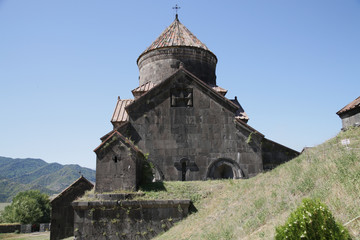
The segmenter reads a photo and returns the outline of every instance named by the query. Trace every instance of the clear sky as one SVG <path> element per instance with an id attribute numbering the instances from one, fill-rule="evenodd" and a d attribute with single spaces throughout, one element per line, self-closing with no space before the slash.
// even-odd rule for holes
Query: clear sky
<path id="1" fill-rule="evenodd" d="M 180 4 L 179 20 L 218 57 L 217 74 L 218 85 L 229 90 L 227 98 L 236 96 L 250 118 L 249 124 L 270 139 L 300 151 L 305 147 L 317 145 L 336 135 L 341 130 L 341 121 L 335 113 L 360 95 L 360 0 L 238 0 L 234 1 L 186 0 L 145 0 L 141 1 L 97 0 L 0 0 L 0 156 L 19 158 L 30 157 L 63 164 L 76 164 L 95 169 L 96 157 L 93 151 L 100 143 L 99 139 L 113 128 L 110 121 L 118 96 L 124 99 L 132 97 L 131 90 L 138 86 L 138 69 L 136 63 L 137 58 L 174 19 L 173 5 Z"/>

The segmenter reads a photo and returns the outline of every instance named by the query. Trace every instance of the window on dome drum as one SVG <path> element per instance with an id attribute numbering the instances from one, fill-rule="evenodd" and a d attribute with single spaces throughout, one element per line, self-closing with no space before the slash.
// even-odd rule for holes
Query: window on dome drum
<path id="1" fill-rule="evenodd" d="M 189 88 L 183 89 L 178 88 L 174 88 L 170 90 L 171 94 L 171 107 L 193 107 L 193 89 Z"/>

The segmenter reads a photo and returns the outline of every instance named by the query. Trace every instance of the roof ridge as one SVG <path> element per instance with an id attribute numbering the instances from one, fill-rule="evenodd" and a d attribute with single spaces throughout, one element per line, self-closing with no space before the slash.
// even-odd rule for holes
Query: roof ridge
<path id="1" fill-rule="evenodd" d="M 156 39 L 140 56 L 148 52 L 156 49 L 169 47 L 180 46 L 184 46 L 195 47 L 210 51 L 209 50 L 208 47 L 203 43 L 187 28 L 180 22 L 178 18 L 176 18 Z"/>
<path id="2" fill-rule="evenodd" d="M 339 115 L 346 112 L 356 108 L 359 107 L 360 107 L 360 96 L 358 97 L 354 100 L 352 101 L 344 107 L 337 112 L 336 114 Z"/>
<path id="3" fill-rule="evenodd" d="M 91 182 L 82 175 L 72 183 L 58 194 L 50 201 L 52 202 L 60 197 L 65 193 L 75 184 L 81 180 L 83 180 L 88 183 L 92 185 L 93 186 L 94 186 Z"/>

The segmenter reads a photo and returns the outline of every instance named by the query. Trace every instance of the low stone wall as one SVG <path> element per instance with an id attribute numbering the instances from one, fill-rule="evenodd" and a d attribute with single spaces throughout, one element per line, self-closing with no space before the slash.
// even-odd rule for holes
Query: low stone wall
<path id="1" fill-rule="evenodd" d="M 0 233 L 12 233 L 16 231 L 20 232 L 21 226 L 20 224 L 0 224 Z"/>
<path id="2" fill-rule="evenodd" d="M 39 231 L 41 232 L 45 232 L 50 231 L 51 227 L 51 224 L 49 223 L 43 223 L 39 225 L 41 226 L 40 227 Z"/>
<path id="3" fill-rule="evenodd" d="M 263 138 L 261 146 L 262 150 L 263 166 L 264 171 L 272 170 L 273 169 L 281 164 L 282 164 L 298 156 L 300 153 L 294 150 L 277 143 L 265 138 Z"/>
<path id="4" fill-rule="evenodd" d="M 74 234 L 77 240 L 88 240 L 95 239 L 99 240 L 112 239 L 150 239 L 162 232 L 167 230 L 176 222 L 187 216 L 190 204 L 190 200 L 149 200 L 147 201 L 109 201 L 73 202 L 72 205 L 75 211 L 74 218 Z"/>
<path id="5" fill-rule="evenodd" d="M 23 233 L 31 233 L 32 231 L 32 225 L 30 224 L 23 224 L 22 226 L 21 224 L 20 232 Z"/>

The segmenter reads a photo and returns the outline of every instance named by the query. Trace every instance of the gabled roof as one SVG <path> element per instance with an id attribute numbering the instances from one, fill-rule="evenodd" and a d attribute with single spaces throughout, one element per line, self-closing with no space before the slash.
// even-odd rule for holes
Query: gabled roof
<path id="1" fill-rule="evenodd" d="M 131 115 L 130 111 L 132 109 L 135 111 L 139 111 L 139 109 L 144 108 L 146 104 L 144 101 L 157 95 L 162 92 L 165 86 L 171 81 L 178 78 L 181 75 L 190 79 L 198 86 L 204 90 L 208 95 L 215 99 L 225 107 L 231 111 L 235 112 L 238 110 L 239 106 L 228 99 L 221 94 L 216 91 L 210 86 L 202 81 L 183 67 L 180 67 L 174 74 L 162 82 L 156 85 L 147 92 L 137 99 L 125 107 L 126 111 Z"/>
<path id="2" fill-rule="evenodd" d="M 65 189 L 54 198 L 50 201 L 53 202 L 61 198 L 62 197 L 67 195 L 68 194 L 77 195 L 77 197 L 78 197 L 84 193 L 85 193 L 85 191 L 90 190 L 94 187 L 94 185 L 84 177 L 82 176 L 80 177 Z M 72 189 L 81 184 L 82 184 L 85 186 L 84 191 L 83 193 L 79 194 L 73 194 L 71 193 Z"/>
<path id="3" fill-rule="evenodd" d="M 133 95 L 135 98 L 135 100 L 155 86 L 155 84 L 151 82 L 148 82 L 138 87 L 133 90 L 132 91 Z M 228 90 L 225 89 L 219 86 L 211 86 L 215 91 L 224 96 L 225 96 L 228 91 Z"/>
<path id="4" fill-rule="evenodd" d="M 264 135 L 255 129 L 253 128 L 245 122 L 242 120 L 238 118 L 235 118 L 235 123 L 239 126 L 247 130 L 247 131 L 256 133 L 262 137 L 262 138 L 266 135 Z"/>
<path id="5" fill-rule="evenodd" d="M 156 85 L 152 82 L 150 81 L 138 87 L 133 90 L 132 89 L 132 93 L 136 100 L 138 98 L 145 93 L 155 86 Z"/>
<path id="6" fill-rule="evenodd" d="M 123 134 L 126 129 L 127 129 L 129 122 L 126 122 L 119 124 L 119 126 L 114 127 L 114 129 L 109 132 L 100 138 L 100 139 L 102 142 L 106 140 L 111 134 L 113 134 L 114 131 L 117 131 Z"/>
<path id="7" fill-rule="evenodd" d="M 179 20 L 177 16 L 170 26 L 166 28 L 156 40 L 141 54 L 139 58 L 144 54 L 153 50 L 162 48 L 183 46 L 200 48 L 209 51 L 206 45 L 203 43 L 182 24 Z"/>
<path id="8" fill-rule="evenodd" d="M 124 123 L 128 121 L 129 117 L 125 109 L 126 106 L 130 104 L 135 100 L 131 99 L 125 99 L 121 100 L 119 96 L 117 102 L 111 121 L 113 123 L 120 123 L 120 124 Z"/>
<path id="9" fill-rule="evenodd" d="M 335 114 L 340 115 L 351 110 L 358 108 L 360 108 L 360 96 L 353 101 L 344 107 Z"/>
<path id="10" fill-rule="evenodd" d="M 113 141 L 113 137 L 115 136 L 119 138 L 121 142 L 122 142 L 128 147 L 129 147 L 136 152 L 141 153 L 143 155 L 144 155 L 140 149 L 132 143 L 129 139 L 125 138 L 122 134 L 115 130 L 114 130 L 112 134 L 108 136 L 108 138 L 101 143 L 94 151 L 95 152 L 96 152 L 109 141 Z"/>
<path id="11" fill-rule="evenodd" d="M 225 89 L 219 86 L 212 86 L 213 89 L 217 92 L 224 96 L 225 96 L 228 91 L 228 90 Z"/>
<path id="12" fill-rule="evenodd" d="M 236 96 L 235 95 L 235 99 L 230 99 L 230 101 L 231 101 L 237 105 L 239 106 L 239 108 L 236 113 L 236 118 L 242 120 L 246 123 L 248 122 L 249 118 L 248 116 L 238 101 Z"/>

